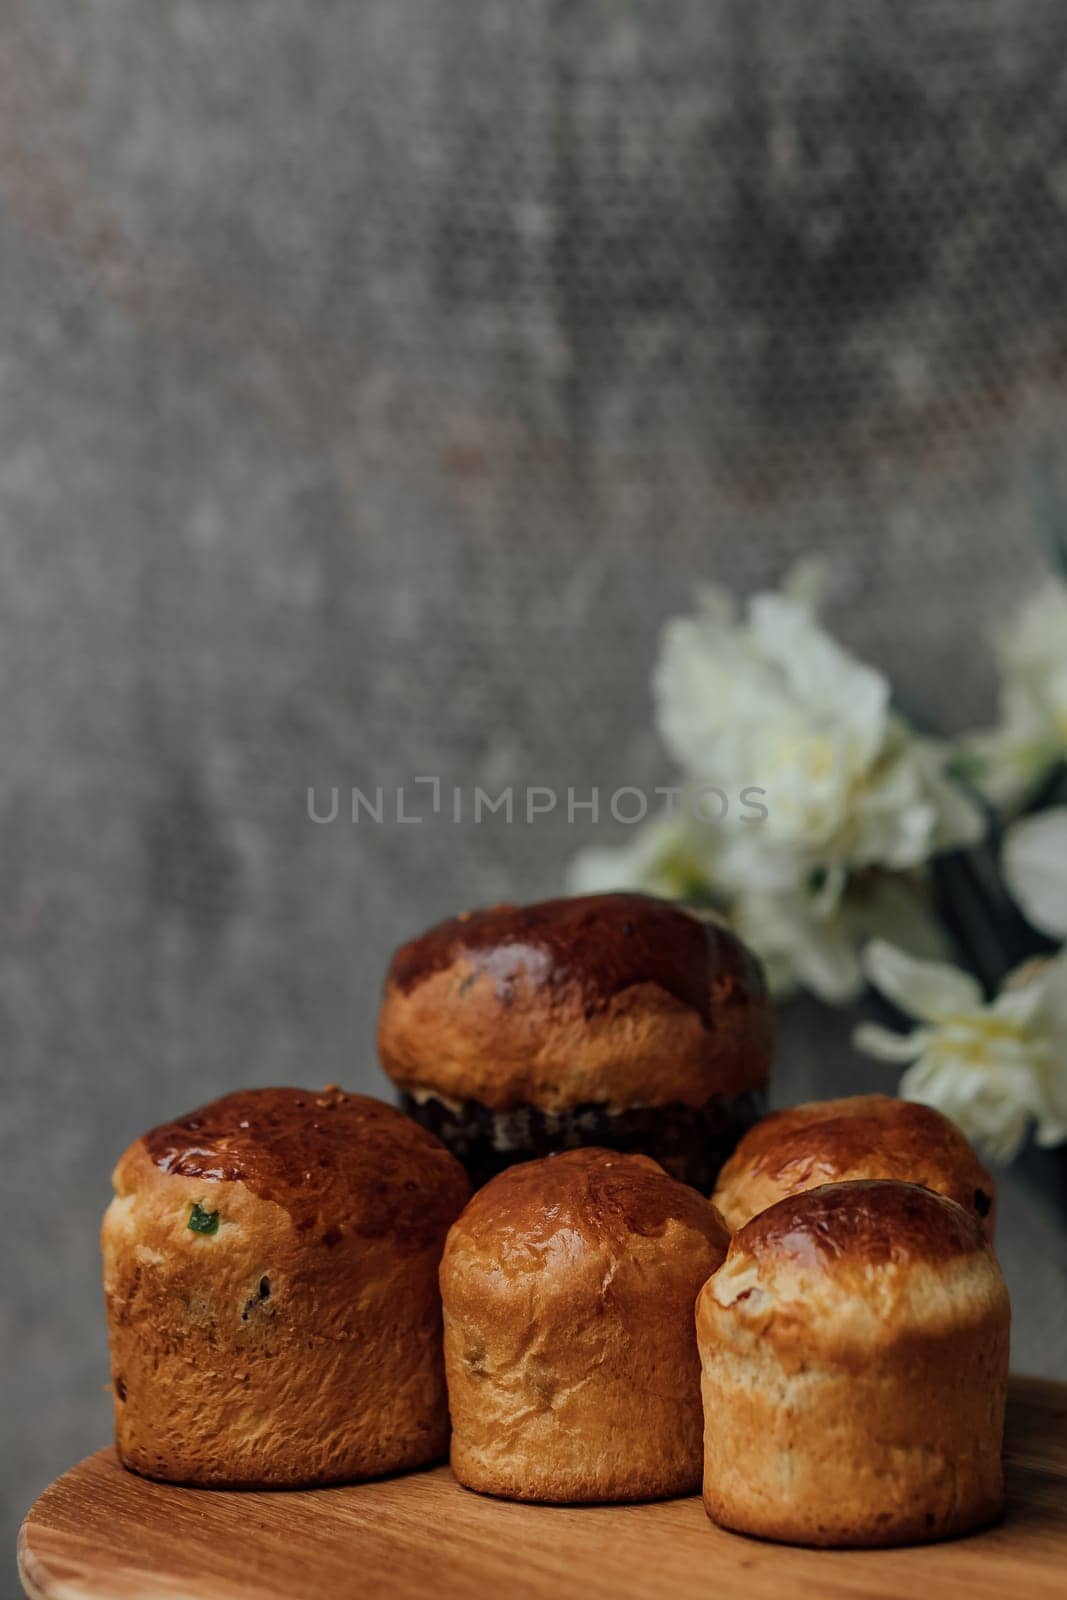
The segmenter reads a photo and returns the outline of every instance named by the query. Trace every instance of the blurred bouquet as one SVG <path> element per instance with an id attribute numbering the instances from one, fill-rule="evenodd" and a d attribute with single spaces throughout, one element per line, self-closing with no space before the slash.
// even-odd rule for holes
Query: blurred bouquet
<path id="1" fill-rule="evenodd" d="M 1032 1125 L 1037 1142 L 1052 1145 L 1067 1139 L 1067 957 L 1054 946 L 1067 936 L 1067 809 L 1051 805 L 1067 764 L 1067 586 L 1055 579 L 1027 606 L 999 643 L 1001 688 L 999 725 L 949 744 L 922 736 L 892 705 L 888 679 L 837 644 L 819 620 L 821 570 L 812 563 L 795 570 L 780 591 L 754 595 L 744 612 L 719 588 L 701 591 L 698 615 L 668 623 L 653 681 L 657 727 L 681 774 L 667 811 L 640 826 L 621 849 L 587 849 L 571 865 L 573 892 L 638 887 L 721 915 L 760 953 L 777 996 L 803 987 L 833 1005 L 856 1001 L 868 982 L 922 1026 L 903 1036 L 869 1023 L 857 1029 L 857 1044 L 880 1058 L 909 1062 L 900 1091 L 946 1110 L 994 1159 L 1011 1160 Z"/>

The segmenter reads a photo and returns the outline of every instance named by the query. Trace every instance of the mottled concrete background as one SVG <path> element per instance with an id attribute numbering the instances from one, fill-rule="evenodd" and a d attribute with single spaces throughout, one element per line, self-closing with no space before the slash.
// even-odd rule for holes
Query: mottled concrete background
<path id="1" fill-rule="evenodd" d="M 1059 0 L 899 5 L 878 0 L 683 0 L 680 4 L 465 0 L 5 0 L 0 7 L 0 507 L 3 1126 L 5 1529 L 51 1476 L 108 1436 L 95 1232 L 113 1158 L 142 1127 L 237 1083 L 378 1084 L 372 1046 L 376 990 L 392 944 L 430 918 L 478 900 L 551 891 L 587 830 L 551 817 L 534 826 L 313 827 L 304 815 L 307 785 L 389 784 L 424 773 L 471 784 L 656 782 L 669 776 L 649 725 L 648 675 L 662 619 L 687 603 L 696 574 L 751 587 L 814 544 L 833 562 L 835 626 L 898 677 L 903 703 L 934 727 L 955 727 L 990 708 L 984 630 L 1043 570 L 1042 538 L 1064 498 L 1067 218 L 1067 14 Z M 1018 1304 L 1017 1364 L 1067 1376 L 1067 1293 L 1054 1210 L 1016 1176 L 1009 1180 L 1001 1242 Z M 785 1024 L 779 1098 L 875 1081 L 848 1053 L 845 1022 L 799 1007 Z"/>

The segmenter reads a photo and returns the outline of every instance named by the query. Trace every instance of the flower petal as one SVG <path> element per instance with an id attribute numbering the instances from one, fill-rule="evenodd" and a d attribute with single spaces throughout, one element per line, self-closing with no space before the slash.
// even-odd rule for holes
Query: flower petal
<path id="1" fill-rule="evenodd" d="M 748 732 L 780 716 L 786 703 L 780 669 L 760 656 L 745 629 L 725 626 L 715 615 L 709 619 L 678 618 L 668 622 L 663 631 L 660 653 L 653 677 L 657 724 L 667 749 L 681 767 L 730 789 L 760 782 L 746 754 Z"/>
<path id="2" fill-rule="evenodd" d="M 766 659 L 777 662 L 796 704 L 803 706 L 808 714 L 830 719 L 841 731 L 847 730 L 855 748 L 854 761 L 861 767 L 875 761 L 885 734 L 890 688 L 884 676 L 846 651 L 815 620 L 809 611 L 780 594 L 760 593 L 750 603 L 751 633 Z"/>
<path id="3" fill-rule="evenodd" d="M 578 853 L 570 862 L 566 883 L 567 893 L 586 894 L 625 890 L 640 890 L 670 899 L 703 901 L 711 898 L 710 886 L 715 880 L 714 853 L 717 842 L 716 829 L 689 827 L 687 817 L 679 810 L 672 815 L 656 817 L 633 829 L 631 837 L 619 847 L 590 847 Z"/>
<path id="4" fill-rule="evenodd" d="M 980 986 L 972 976 L 949 964 L 920 961 L 882 940 L 876 940 L 867 946 L 863 959 L 865 972 L 873 985 L 904 1012 L 926 1022 L 935 1022 L 951 1014 L 971 1012 L 983 1008 L 983 996 Z"/>
<path id="5" fill-rule="evenodd" d="M 829 589 L 830 577 L 830 564 L 827 558 L 821 555 L 808 555 L 798 559 L 788 570 L 782 579 L 781 592 L 791 601 L 816 616 L 820 612 Z"/>
<path id="6" fill-rule="evenodd" d="M 977 845 L 986 832 L 986 817 L 975 801 L 948 773 L 949 747 L 937 741 L 917 738 L 913 745 L 913 758 L 922 775 L 929 799 L 934 806 L 937 822 L 934 843 L 935 852 Z"/>
<path id="7" fill-rule="evenodd" d="M 856 952 L 845 930 L 813 922 L 794 949 L 794 962 L 797 973 L 803 985 L 827 1004 L 844 1005 L 857 998 L 862 991 L 862 974 Z"/>
<path id="8" fill-rule="evenodd" d="M 910 1062 L 919 1056 L 930 1040 L 929 1030 L 916 1030 L 907 1034 L 900 1034 L 873 1023 L 863 1023 L 854 1030 L 852 1041 L 855 1048 L 877 1059 L 889 1062 Z"/>
<path id="9" fill-rule="evenodd" d="M 1002 868 L 1008 887 L 1032 926 L 1054 937 L 1067 937 L 1067 807 L 1059 807 L 1016 822 L 1007 830 L 1002 853 Z"/>

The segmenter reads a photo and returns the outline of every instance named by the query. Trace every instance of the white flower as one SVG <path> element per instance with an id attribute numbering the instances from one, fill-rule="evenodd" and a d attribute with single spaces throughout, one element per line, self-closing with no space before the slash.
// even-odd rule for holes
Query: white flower
<path id="1" fill-rule="evenodd" d="M 762 960 L 772 994 L 780 999 L 804 987 L 835 1006 L 857 998 L 865 984 L 858 951 L 874 935 L 887 937 L 921 955 L 942 956 L 944 940 L 920 880 L 913 874 L 865 873 L 848 880 L 842 872 L 827 873 L 819 884 L 761 887 L 738 883 L 728 863 L 733 833 L 728 826 L 695 821 L 686 796 L 672 815 L 655 819 L 634 830 L 629 842 L 616 848 L 588 848 L 572 860 L 567 880 L 568 891 L 577 894 L 634 889 L 718 911 Z"/>
<path id="2" fill-rule="evenodd" d="M 1029 969 L 987 1004 L 974 977 L 946 964 L 918 961 L 878 940 L 865 951 L 864 965 L 871 981 L 896 1007 L 919 1020 L 921 1026 L 905 1036 L 870 1023 L 858 1027 L 855 1045 L 882 1060 L 913 1063 L 900 1080 L 901 1095 L 940 1108 L 995 1160 L 1009 1162 L 1021 1146 L 1032 1121 L 1038 1144 L 1052 1146 L 1067 1139 L 1067 960 L 1064 956 Z"/>
<path id="3" fill-rule="evenodd" d="M 1028 602 L 998 640 L 997 651 L 1001 673 L 1000 720 L 996 727 L 960 742 L 963 765 L 992 802 L 1008 811 L 1020 805 L 1067 754 L 1067 583 L 1054 577 Z"/>
<path id="4" fill-rule="evenodd" d="M 567 878 L 567 890 L 573 894 L 589 894 L 625 890 L 638 890 L 665 898 L 699 903 L 710 899 L 709 885 L 714 879 L 713 859 L 718 831 L 710 823 L 698 828 L 683 812 L 675 811 L 633 829 L 630 843 L 618 847 L 590 848 L 579 853 L 571 862 Z"/>
<path id="5" fill-rule="evenodd" d="M 807 988 L 829 1003 L 842 1004 L 855 997 L 862 985 L 855 950 L 835 917 L 822 918 L 816 900 L 799 892 L 781 894 L 765 893 L 758 890 L 738 896 L 730 908 L 730 923 L 741 938 L 761 959 L 772 994 L 780 1000 L 801 988 Z"/>
<path id="6" fill-rule="evenodd" d="M 878 872 L 851 879 L 845 888 L 828 876 L 820 890 L 767 894 L 756 891 L 739 894 L 729 907 L 729 919 L 741 937 L 756 951 L 766 966 L 771 991 L 779 998 L 803 987 L 830 1004 L 841 1005 L 857 999 L 865 986 L 860 951 L 864 943 L 876 935 L 892 938 L 916 954 L 938 958 L 945 953 L 945 938 L 929 904 L 923 884 L 910 875 L 894 875 Z"/>
<path id="7" fill-rule="evenodd" d="M 802 986 L 837 1005 L 862 991 L 859 947 L 873 935 L 889 936 L 921 955 L 941 950 L 922 883 L 922 869 L 933 853 L 975 842 L 984 829 L 977 807 L 945 775 L 946 752 L 938 743 L 920 738 L 890 709 L 887 679 L 840 647 L 816 621 L 813 610 L 820 578 L 813 562 L 795 568 L 780 592 L 756 595 L 743 618 L 731 597 L 715 587 L 702 590 L 699 616 L 672 621 L 666 629 L 654 683 L 660 732 L 685 777 L 677 812 L 646 825 L 622 849 L 586 851 L 573 865 L 569 885 L 575 892 L 632 886 L 722 911 L 763 960 L 776 995 Z M 734 807 L 722 824 L 701 820 L 699 793 L 707 786 L 728 797 Z M 758 823 L 743 814 L 745 790 L 758 790 L 768 814 Z"/>
<path id="8" fill-rule="evenodd" d="M 760 828 L 731 829 L 725 868 L 736 887 L 766 889 L 803 886 L 813 871 L 882 866 L 898 871 L 918 866 L 940 849 L 976 842 L 983 824 L 977 809 L 944 776 L 945 753 L 934 742 L 918 739 L 901 719 L 890 712 L 887 679 L 843 650 L 821 627 L 806 604 L 788 595 L 760 594 L 750 602 L 747 620 L 740 620 L 728 597 L 715 590 L 706 592 L 702 617 L 672 621 L 667 627 L 655 680 L 659 728 L 670 752 L 693 779 L 735 794 L 750 786 L 765 789 L 769 818 Z"/>
<path id="9" fill-rule="evenodd" d="M 1067 808 L 1060 807 L 1017 821 L 1007 830 L 1002 851 L 1002 870 L 1009 889 L 1032 926 L 1044 933 L 1058 939 L 1067 937 Z"/>

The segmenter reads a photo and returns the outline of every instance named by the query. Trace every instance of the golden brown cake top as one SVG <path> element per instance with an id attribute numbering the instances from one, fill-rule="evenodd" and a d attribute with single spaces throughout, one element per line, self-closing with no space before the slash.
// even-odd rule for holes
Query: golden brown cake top
<path id="1" fill-rule="evenodd" d="M 924 1105 L 878 1093 L 804 1104 L 770 1114 L 746 1133 L 720 1176 L 716 1199 L 734 1228 L 784 1195 L 824 1183 L 863 1178 L 878 1178 L 920 1183 L 952 1198 L 979 1217 L 991 1233 L 996 1184 L 958 1127 L 940 1112 Z"/>
<path id="2" fill-rule="evenodd" d="M 935 1170 L 948 1176 L 959 1175 L 967 1188 L 992 1187 L 992 1181 L 959 1128 L 935 1108 L 881 1094 L 868 1094 L 810 1103 L 774 1113 L 755 1125 L 746 1135 L 741 1159 L 757 1172 L 778 1174 L 808 1166 L 815 1170 L 825 1167 L 842 1172 L 870 1163 Z M 979 1213 L 989 1210 L 990 1193 L 974 1202 Z"/>
<path id="3" fill-rule="evenodd" d="M 746 1256 L 755 1261 L 779 1260 L 832 1273 L 839 1266 L 880 1266 L 888 1263 L 940 1265 L 957 1257 L 986 1252 L 988 1247 L 977 1219 L 952 1200 L 915 1184 L 887 1180 L 860 1180 L 822 1186 L 782 1199 L 744 1225 L 731 1239 L 730 1261 Z"/>
<path id="4" fill-rule="evenodd" d="M 463 1169 L 436 1138 L 394 1108 L 378 1100 L 331 1087 L 319 1092 L 294 1088 L 238 1090 L 148 1132 L 128 1149 L 117 1167 L 116 1186 L 120 1187 L 125 1171 L 135 1172 L 134 1157 L 142 1148 L 161 1173 L 206 1182 L 235 1182 L 290 1212 L 298 1227 L 311 1227 L 321 1221 L 347 1224 L 365 1236 L 389 1232 L 405 1237 L 439 1229 L 437 1206 L 461 1203 L 470 1186 Z"/>
<path id="5" fill-rule="evenodd" d="M 602 1009 L 624 989 L 652 983 L 709 1023 L 716 1006 L 765 994 L 760 965 L 734 935 L 671 904 L 640 894 L 622 893 L 555 899 L 526 906 L 502 905 L 461 914 L 434 927 L 395 952 L 387 983 L 405 993 L 460 960 L 491 976 L 505 1003 L 519 977 L 553 990 L 577 988 L 589 1013 Z"/>
<path id="6" fill-rule="evenodd" d="M 512 1166 L 478 1191 L 454 1225 L 449 1249 L 463 1243 L 492 1251 L 505 1269 L 509 1261 L 519 1256 L 525 1262 L 555 1240 L 582 1246 L 623 1245 L 636 1237 L 658 1238 L 673 1221 L 715 1243 L 724 1253 L 730 1238 L 717 1212 L 699 1192 L 671 1177 L 652 1158 L 594 1147 L 587 1147 Z"/>

